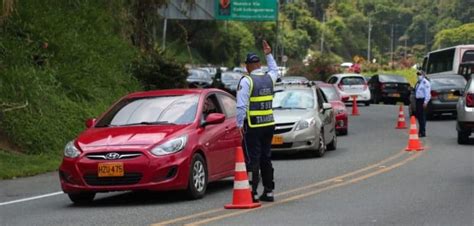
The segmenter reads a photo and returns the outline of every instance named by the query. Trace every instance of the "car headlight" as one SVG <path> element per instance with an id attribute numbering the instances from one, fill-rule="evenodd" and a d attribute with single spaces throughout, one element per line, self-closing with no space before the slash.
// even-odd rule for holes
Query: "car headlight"
<path id="1" fill-rule="evenodd" d="M 79 150 L 74 144 L 74 141 L 71 141 L 67 143 L 64 149 L 64 156 L 70 158 L 75 158 L 79 156 L 81 152 Z"/>
<path id="2" fill-rule="evenodd" d="M 308 119 L 302 120 L 298 122 L 298 124 L 296 128 L 296 131 L 306 129 L 316 124 L 314 123 L 316 122 L 314 118 L 310 118 Z"/>
<path id="3" fill-rule="evenodd" d="M 175 153 L 181 150 L 185 147 L 187 140 L 187 135 L 185 135 L 180 137 L 172 139 L 158 146 L 157 146 L 151 150 L 152 154 L 159 156 Z"/>

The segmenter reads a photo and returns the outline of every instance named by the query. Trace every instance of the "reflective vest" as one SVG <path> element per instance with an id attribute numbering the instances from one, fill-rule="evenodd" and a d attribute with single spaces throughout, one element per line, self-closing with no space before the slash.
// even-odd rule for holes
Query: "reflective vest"
<path id="1" fill-rule="evenodd" d="M 274 125 L 274 120 L 272 107 L 273 93 L 273 81 L 270 75 L 263 72 L 255 72 L 257 73 L 252 73 L 248 76 L 250 81 L 250 99 L 249 104 L 247 110 L 247 121 L 250 128 L 254 128 L 261 127 L 270 126 Z"/>

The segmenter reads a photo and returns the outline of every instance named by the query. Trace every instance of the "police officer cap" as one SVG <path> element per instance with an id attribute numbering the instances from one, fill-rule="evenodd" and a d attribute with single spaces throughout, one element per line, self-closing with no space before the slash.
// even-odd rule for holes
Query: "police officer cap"
<path id="1" fill-rule="evenodd" d="M 425 75 L 425 72 L 422 70 L 418 70 L 416 74 L 419 75 Z"/>
<path id="2" fill-rule="evenodd" d="M 245 63 L 247 64 L 256 63 L 260 62 L 260 58 L 254 53 L 248 53 L 246 59 Z"/>

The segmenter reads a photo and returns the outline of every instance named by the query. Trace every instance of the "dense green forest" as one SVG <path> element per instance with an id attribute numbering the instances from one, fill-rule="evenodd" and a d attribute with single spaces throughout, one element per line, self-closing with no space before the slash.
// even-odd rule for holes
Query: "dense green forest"
<path id="1" fill-rule="evenodd" d="M 260 51 L 261 40 L 267 39 L 273 47 L 279 61 L 283 54 L 289 57 L 288 65 L 293 73 L 299 73 L 321 79 L 334 70 L 333 66 L 344 61 L 352 61 L 358 55 L 360 60 L 367 58 L 369 26 L 371 30 L 371 57 L 376 59 L 375 63 L 365 63 L 363 69 L 369 71 L 384 69 L 402 69 L 410 66 L 429 50 L 464 43 L 474 43 L 474 8 L 469 0 L 421 0 L 417 1 L 361 0 L 308 0 L 280 1 L 279 22 L 194 21 L 168 20 L 167 49 L 162 48 L 163 18 L 156 14 L 156 9 L 165 4 L 167 0 L 127 0 L 105 1 L 81 0 L 2 0 L 0 15 L 0 171 L 4 172 L 0 178 L 31 174 L 55 169 L 59 163 L 64 144 L 75 137 L 84 127 L 84 119 L 96 117 L 121 96 L 135 90 L 183 87 L 186 74 L 184 64 L 212 64 L 232 67 L 240 64 L 248 51 Z M 17 168 L 24 165 L 34 165 L 29 167 Z"/>

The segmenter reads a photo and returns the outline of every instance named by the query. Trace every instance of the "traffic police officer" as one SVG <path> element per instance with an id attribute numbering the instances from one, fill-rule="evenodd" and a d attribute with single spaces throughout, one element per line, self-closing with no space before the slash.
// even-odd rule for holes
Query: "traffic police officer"
<path id="1" fill-rule="evenodd" d="M 425 73 L 422 71 L 417 71 L 418 81 L 415 86 L 415 100 L 416 98 L 415 117 L 417 118 L 419 125 L 419 137 L 425 137 L 426 135 L 426 116 L 425 111 L 431 98 L 431 85 L 430 83 L 425 76 Z"/>
<path id="2" fill-rule="evenodd" d="M 236 117 L 237 121 L 237 126 L 240 130 L 243 138 L 243 148 L 246 154 L 247 168 L 251 174 L 252 195 L 255 202 L 259 200 L 273 202 L 274 200 L 273 192 L 274 188 L 274 171 L 271 160 L 271 143 L 274 131 L 274 123 L 272 107 L 273 93 L 274 84 L 278 77 L 278 67 L 271 53 L 271 48 L 266 41 L 263 41 L 263 48 L 268 66 L 269 72 L 262 71 L 259 57 L 253 53 L 248 54 L 245 62 L 248 75 L 241 77 L 237 91 L 237 113 Z M 259 198 L 257 190 L 261 173 L 262 182 L 264 189 L 263 193 Z"/>

